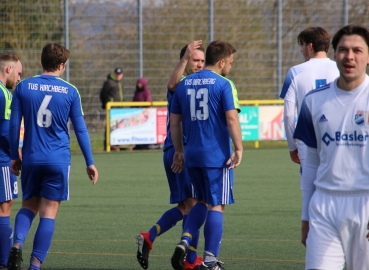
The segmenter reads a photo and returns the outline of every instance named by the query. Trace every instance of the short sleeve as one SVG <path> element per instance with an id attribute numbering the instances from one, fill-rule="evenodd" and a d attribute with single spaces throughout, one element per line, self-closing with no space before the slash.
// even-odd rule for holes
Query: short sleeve
<path id="1" fill-rule="evenodd" d="M 308 146 L 313 148 L 317 148 L 317 141 L 311 113 L 306 102 L 306 98 L 305 98 L 302 104 L 296 127 L 294 134 L 294 138 L 302 141 Z"/>

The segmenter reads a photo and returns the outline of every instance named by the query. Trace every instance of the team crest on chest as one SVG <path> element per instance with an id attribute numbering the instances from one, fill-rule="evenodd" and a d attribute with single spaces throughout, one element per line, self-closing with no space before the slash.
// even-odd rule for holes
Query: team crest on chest
<path id="1" fill-rule="evenodd" d="M 355 115 L 354 117 L 354 121 L 356 125 L 361 126 L 365 125 L 369 125 L 369 112 L 367 111 L 358 110 Z"/>

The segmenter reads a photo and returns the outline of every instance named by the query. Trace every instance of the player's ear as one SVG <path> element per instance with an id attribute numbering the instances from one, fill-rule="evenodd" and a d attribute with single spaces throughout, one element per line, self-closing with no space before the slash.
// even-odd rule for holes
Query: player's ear
<path id="1" fill-rule="evenodd" d="M 12 68 L 12 65 L 8 65 L 7 67 L 6 65 L 5 71 L 7 74 L 11 74 L 13 66 Z"/>
<path id="2" fill-rule="evenodd" d="M 312 43 L 308 43 L 307 46 L 310 51 L 314 51 L 313 44 Z"/>
<path id="3" fill-rule="evenodd" d="M 222 69 L 225 65 L 225 59 L 221 59 L 218 63 L 219 63 L 219 67 Z"/>

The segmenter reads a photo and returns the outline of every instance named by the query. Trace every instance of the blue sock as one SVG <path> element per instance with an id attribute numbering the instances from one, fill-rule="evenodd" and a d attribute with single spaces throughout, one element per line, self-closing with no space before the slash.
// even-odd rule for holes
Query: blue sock
<path id="1" fill-rule="evenodd" d="M 173 208 L 168 210 L 167 210 L 157 222 L 150 230 L 150 241 L 154 242 L 155 238 L 159 236 L 167 231 L 176 225 L 177 222 L 183 219 L 183 216 L 181 211 L 176 207 Z"/>
<path id="2" fill-rule="evenodd" d="M 14 236 L 14 243 L 17 243 L 16 242 L 21 244 L 21 245 L 22 250 L 24 246 L 24 242 L 27 236 L 33 220 L 34 216 L 33 212 L 27 209 L 23 208 L 21 208 L 17 214 L 16 217 L 15 221 Z"/>
<path id="3" fill-rule="evenodd" d="M 193 263 L 196 261 L 197 255 L 196 249 L 197 249 L 199 235 L 195 235 L 192 240 L 186 258 L 187 261 L 192 264 Z M 184 215 L 183 219 L 182 228 L 183 230 L 185 225 L 188 215 Z"/>
<path id="4" fill-rule="evenodd" d="M 188 244 L 191 244 L 192 239 L 194 239 L 200 228 L 203 224 L 205 221 L 207 214 L 208 210 L 206 205 L 200 202 L 197 202 L 191 209 L 186 221 L 181 240 L 186 240 Z"/>
<path id="5" fill-rule="evenodd" d="M 185 224 L 187 220 L 188 216 L 188 213 L 187 215 L 183 215 L 182 228 L 182 232 L 184 230 Z"/>
<path id="6" fill-rule="evenodd" d="M 33 250 L 31 256 L 33 256 L 37 258 L 41 263 L 44 262 L 45 258 L 50 247 L 54 231 L 55 225 L 55 219 L 45 218 L 40 218 L 40 221 L 34 237 Z"/>
<path id="7" fill-rule="evenodd" d="M 218 211 L 209 211 L 207 217 L 204 228 L 205 245 L 204 250 L 211 253 L 216 257 L 218 256 L 219 251 L 222 237 L 223 229 L 223 213 L 222 213 Z M 204 257 L 204 261 L 206 261 L 205 259 Z M 206 257 L 206 255 L 203 256 Z"/>
<path id="8" fill-rule="evenodd" d="M 10 216 L 3 216 L 1 217 L 0 218 L 0 265 L 6 266 L 9 254 L 10 249 L 12 245 L 12 239 L 11 237 L 12 233 L 12 229 L 10 223 Z"/>
<path id="9" fill-rule="evenodd" d="M 187 255 L 186 260 L 191 264 L 195 262 L 197 258 L 197 250 L 199 239 L 200 234 L 200 230 L 198 230 L 196 234 L 193 235 Z"/>

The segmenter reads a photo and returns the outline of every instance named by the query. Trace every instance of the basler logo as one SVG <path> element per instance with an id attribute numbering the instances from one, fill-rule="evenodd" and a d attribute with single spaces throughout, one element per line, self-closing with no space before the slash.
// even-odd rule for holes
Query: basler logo
<path id="1" fill-rule="evenodd" d="M 334 140 L 334 138 L 333 138 L 327 133 L 326 132 L 322 138 L 322 141 L 328 146 L 332 140 L 333 142 Z"/>
<path id="2" fill-rule="evenodd" d="M 351 142 L 366 142 L 369 136 L 368 134 L 360 134 L 355 131 L 352 133 L 345 133 L 338 131 L 336 131 L 333 137 L 326 132 L 323 136 L 322 139 L 322 140 L 328 147 L 330 144 L 330 143 L 335 141 L 340 143 Z"/>

